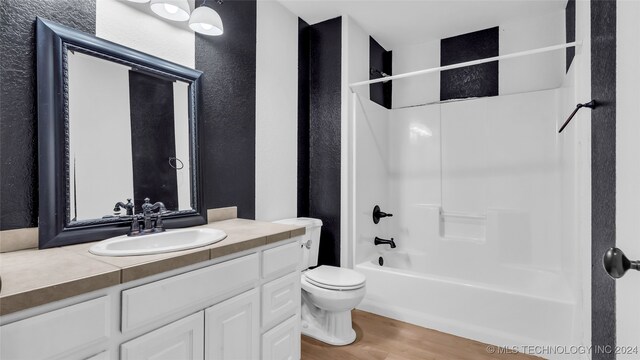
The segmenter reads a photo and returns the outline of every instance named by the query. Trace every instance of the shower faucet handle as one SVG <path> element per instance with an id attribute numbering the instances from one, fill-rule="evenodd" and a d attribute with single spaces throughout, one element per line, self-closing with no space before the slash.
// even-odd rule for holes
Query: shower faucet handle
<path id="1" fill-rule="evenodd" d="M 374 224 L 378 224 L 381 217 L 382 218 L 387 217 L 391 217 L 394 215 L 390 213 L 386 213 L 381 211 L 379 206 L 377 205 L 375 205 L 373 211 L 373 220 Z"/>
<path id="2" fill-rule="evenodd" d="M 640 271 L 640 261 L 632 261 L 627 258 L 623 252 L 623 251 L 617 248 L 609 248 L 606 252 L 603 258 L 603 263 L 604 267 L 607 272 L 613 279 L 617 279 L 622 277 L 630 269 L 632 269 Z"/>

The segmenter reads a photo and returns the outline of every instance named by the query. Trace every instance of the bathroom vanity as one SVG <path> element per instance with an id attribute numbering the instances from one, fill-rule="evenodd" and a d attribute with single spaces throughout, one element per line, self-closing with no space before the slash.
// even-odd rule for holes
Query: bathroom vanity
<path id="1" fill-rule="evenodd" d="M 28 263 L 29 252 L 40 253 L 58 251 L 86 258 L 88 269 L 95 260 L 119 268 L 118 277 L 120 284 L 9 313 L 18 294 L 11 294 L 13 281 L 8 276 L 0 302 L 6 301 L 0 320 L 1 359 L 114 359 L 129 360 L 145 358 L 168 359 L 300 359 L 300 241 L 305 230 L 291 226 L 239 219 L 232 219 L 206 225 L 227 232 L 227 239 L 207 247 L 172 253 L 137 257 L 99 257 L 85 251 L 91 244 L 82 244 L 58 249 L 32 250 L 0 255 L 5 259 L 9 256 L 22 256 Z M 82 275 L 66 283 L 51 285 L 53 294 L 57 286 L 66 293 L 77 284 L 81 293 L 84 286 Z M 175 261 L 189 255 L 195 260 L 203 254 L 209 259 L 165 271 Z M 3 264 L 3 274 L 12 274 L 9 264 Z M 32 295 L 44 294 L 41 288 L 33 288 Z M 154 267 L 159 273 L 151 275 Z M 22 294 L 22 299 L 27 299 L 28 294 Z"/>
<path id="2" fill-rule="evenodd" d="M 300 257 L 304 227 L 238 219 L 234 216 L 220 217 L 213 223 L 204 202 L 201 144 L 203 124 L 199 119 L 202 97 L 201 72 L 38 18 L 36 22 L 38 90 L 39 204 L 39 248 L 0 254 L 2 286 L 0 293 L 0 359 L 172 359 L 298 359 L 300 355 Z M 88 252 L 94 241 L 121 236 L 130 243 L 126 246 L 154 248 L 150 236 L 164 236 L 172 241 L 201 236 L 211 238 L 213 229 L 220 230 L 213 241 L 224 240 L 188 250 L 133 256 L 98 256 L 99 251 Z M 166 230 L 165 235 L 139 235 Z M 139 99 L 141 105 L 133 104 L 131 99 Z M 165 134 L 152 133 L 161 128 Z"/>

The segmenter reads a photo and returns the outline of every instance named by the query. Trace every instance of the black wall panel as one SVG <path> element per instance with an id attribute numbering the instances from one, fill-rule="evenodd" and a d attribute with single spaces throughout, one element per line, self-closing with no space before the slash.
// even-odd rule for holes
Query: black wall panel
<path id="1" fill-rule="evenodd" d="M 142 206 L 145 198 L 150 198 L 152 204 L 158 201 L 163 202 L 167 210 L 178 211 L 178 189 L 176 173 L 176 169 L 172 167 L 169 160 L 176 156 L 173 81 L 165 80 L 158 77 L 135 71 L 129 70 L 129 77 L 130 119 L 131 133 L 132 165 L 133 169 L 134 201 L 136 213 L 142 212 Z"/>
<path id="2" fill-rule="evenodd" d="M 309 207 L 308 215 L 323 220 L 320 245 L 319 264 L 340 265 L 340 244 L 341 162 L 341 18 L 336 18 L 310 26 L 309 87 Z"/>
<path id="3" fill-rule="evenodd" d="M 205 201 L 207 208 L 238 206 L 238 217 L 255 219 L 255 135 L 256 37 L 256 5 L 255 1 L 227 1 L 220 5 L 213 2 L 206 3 L 219 13 L 224 22 L 224 35 L 217 37 L 212 37 L 196 34 L 195 55 L 196 68 L 204 72 L 203 79 L 203 107 L 200 120 L 204 122 L 203 166 L 205 183 Z"/>
<path id="4" fill-rule="evenodd" d="M 370 37 L 369 57 L 370 75 L 370 80 L 382 77 L 381 72 L 392 76 L 392 51 L 387 51 L 372 37 Z M 370 100 L 391 110 L 392 105 L 392 81 L 373 84 L 370 85 Z"/>
<path id="5" fill-rule="evenodd" d="M 310 109 L 309 80 L 310 40 L 310 26 L 303 20 L 299 18 L 298 53 L 298 136 L 297 150 L 298 154 L 297 167 L 297 215 L 300 217 L 309 217 L 309 133 Z"/>
<path id="6" fill-rule="evenodd" d="M 567 43 L 575 41 L 575 37 L 576 13 L 576 4 L 575 0 L 568 0 L 565 10 L 565 34 Z M 566 71 L 568 71 L 575 55 L 575 47 L 566 48 Z"/>
<path id="7" fill-rule="evenodd" d="M 616 1 L 591 1 L 591 96 L 597 101 L 599 106 L 591 111 L 592 203 L 592 289 L 592 344 L 597 350 L 599 346 L 614 346 L 616 342 L 615 282 L 606 273 L 602 265 L 602 256 L 608 248 L 615 246 L 616 240 L 616 72 Z M 596 351 L 592 355 L 593 360 L 615 359 L 615 352 Z"/>
<path id="8" fill-rule="evenodd" d="M 440 83 L 440 100 L 446 100 L 472 97 L 493 96 L 498 96 L 498 61 L 445 71 L 441 72 Z M 499 55 L 499 28 L 495 27 L 440 40 L 441 42 L 440 64 L 443 66 L 492 57 Z"/>
<path id="9" fill-rule="evenodd" d="M 38 206 L 37 135 L 35 45 L 35 17 L 39 16 L 92 34 L 95 33 L 95 0 L 44 0 L 40 1 L 2 0 L 0 7 L 0 196 L 0 229 L 4 230 L 37 226 Z"/>

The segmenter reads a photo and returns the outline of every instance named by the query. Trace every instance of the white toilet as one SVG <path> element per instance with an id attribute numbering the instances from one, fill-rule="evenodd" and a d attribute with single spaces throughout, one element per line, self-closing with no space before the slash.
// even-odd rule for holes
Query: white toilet
<path id="1" fill-rule="evenodd" d="M 308 218 L 294 218 L 276 221 L 276 223 L 305 226 L 307 231 L 302 240 L 301 255 L 302 319 L 302 333 L 321 341 L 333 345 L 346 345 L 351 343 L 356 339 L 356 334 L 352 327 L 351 312 L 362 300 L 365 295 L 365 276 L 351 269 L 323 265 L 310 270 L 307 269 L 317 265 L 322 221 L 318 219 Z"/>

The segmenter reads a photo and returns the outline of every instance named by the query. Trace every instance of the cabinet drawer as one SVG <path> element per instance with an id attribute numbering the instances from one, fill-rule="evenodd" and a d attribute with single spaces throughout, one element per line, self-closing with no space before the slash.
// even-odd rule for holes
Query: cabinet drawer
<path id="1" fill-rule="evenodd" d="M 233 296 L 254 286 L 259 279 L 259 261 L 258 254 L 253 254 L 189 272 L 127 290 L 122 292 L 122 332 L 153 323 L 162 319 L 169 321 L 177 314 L 201 309 L 216 302 Z"/>
<path id="2" fill-rule="evenodd" d="M 262 360 L 296 360 L 300 359 L 300 343 L 301 335 L 298 326 L 299 320 L 297 315 L 295 315 L 263 335 L 262 348 Z"/>
<path id="3" fill-rule="evenodd" d="M 202 311 L 160 328 L 121 345 L 121 360 L 134 360 L 143 359 L 166 360 L 203 360 L 204 356 L 204 313 Z"/>
<path id="4" fill-rule="evenodd" d="M 110 333 L 110 304 L 108 295 L 99 298 L 60 309 L 9 324 L 0 327 L 0 359 L 30 359 L 73 358 L 73 353 L 83 348 L 108 340 Z"/>
<path id="5" fill-rule="evenodd" d="M 109 353 L 108 351 L 104 351 L 85 359 L 88 360 L 108 360 L 109 358 Z"/>
<path id="6" fill-rule="evenodd" d="M 277 277 L 293 271 L 297 269 L 301 258 L 301 253 L 300 244 L 296 241 L 263 251 L 262 276 L 266 279 L 275 278 Z"/>
<path id="7" fill-rule="evenodd" d="M 300 306 L 300 298 L 301 294 L 300 285 L 300 274 L 296 272 L 275 280 L 263 285 L 262 300 L 262 323 L 263 329 L 269 329 L 278 323 L 295 314 Z"/>

